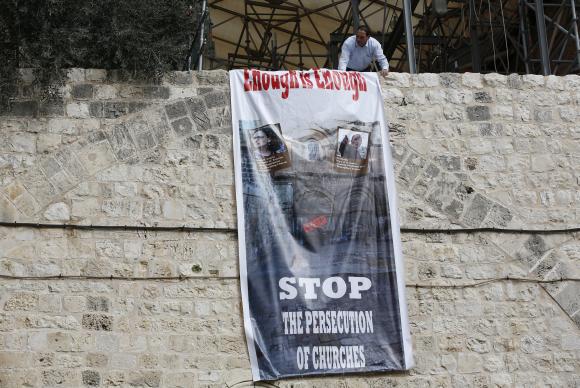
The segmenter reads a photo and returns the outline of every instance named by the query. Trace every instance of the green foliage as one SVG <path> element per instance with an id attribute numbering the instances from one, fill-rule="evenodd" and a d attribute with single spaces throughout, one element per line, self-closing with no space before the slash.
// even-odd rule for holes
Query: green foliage
<path id="1" fill-rule="evenodd" d="M 190 39 L 194 32 L 199 0 L 3 0 L 3 10 L 0 14 L 0 56 L 8 59 L 2 64 L 0 86 L 10 84 L 17 68 L 37 68 L 37 80 L 44 86 L 62 81 L 62 69 L 73 67 L 89 68 L 118 69 L 125 77 L 156 79 L 165 71 L 181 69 L 190 45 Z M 187 12 L 192 5 L 193 11 Z"/>

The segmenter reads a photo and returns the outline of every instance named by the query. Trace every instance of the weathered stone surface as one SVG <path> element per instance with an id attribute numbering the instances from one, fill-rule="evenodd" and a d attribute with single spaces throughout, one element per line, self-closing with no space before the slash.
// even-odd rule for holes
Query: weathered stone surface
<path id="1" fill-rule="evenodd" d="M 70 220 L 70 209 L 68 205 L 62 202 L 54 203 L 54 204 L 50 205 L 44 213 L 44 217 L 48 220 L 53 221 L 66 221 Z"/>
<path id="2" fill-rule="evenodd" d="M 187 135 L 193 133 L 193 125 L 191 121 L 188 117 L 183 117 L 185 118 L 182 118 L 172 122 L 171 124 L 176 134 L 177 135 L 182 137 Z"/>
<path id="3" fill-rule="evenodd" d="M 10 103 L 10 110 L 9 108 L 10 115 L 16 116 L 31 117 L 37 117 L 39 110 L 39 105 L 37 101 L 14 101 Z"/>
<path id="4" fill-rule="evenodd" d="M 250 378 L 241 319 L 239 283 L 233 277 L 238 276 L 237 239 L 230 233 L 137 232 L 133 231 L 14 228 L 0 227 L 0 274 L 23 276 L 51 275 L 100 276 L 204 276 L 199 279 L 174 282 L 99 280 L 8 280 L 0 284 L 0 386 L 227 386 Z M 229 86 L 226 72 L 177 73 L 157 86 L 105 80 L 105 71 L 76 69 L 54 109 L 32 100 L 36 94 L 29 84 L 19 117 L 7 111 L 0 124 L 0 221 L 133 225 L 235 227 Z M 580 77 L 506 76 L 494 74 L 408 74 L 392 72 L 383 82 L 398 189 L 398 204 L 403 226 L 433 229 L 475 227 L 548 229 L 578 226 L 580 214 L 577 111 L 580 100 Z M 578 277 L 579 244 L 577 234 L 435 233 L 401 233 L 408 282 L 420 284 L 406 289 L 417 366 L 408 374 L 326 377 L 328 386 L 370 387 L 397 386 L 577 386 L 580 317 L 577 285 L 573 282 L 538 284 L 503 281 L 465 288 L 428 287 L 432 284 L 453 285 L 508 276 L 549 278 Z M 302 379 L 298 384 L 306 388 L 320 385 L 317 379 Z M 64 114 L 69 118 L 43 117 Z"/>
<path id="5" fill-rule="evenodd" d="M 82 318 L 82 324 L 84 329 L 91 330 L 95 330 L 112 331 L 112 320 L 110 316 L 97 314 L 84 314 Z"/>
<path id="6" fill-rule="evenodd" d="M 171 120 L 182 117 L 187 115 L 187 112 L 186 107 L 183 101 L 182 101 L 177 102 L 172 104 L 166 105 L 165 109 L 168 117 Z"/>
<path id="7" fill-rule="evenodd" d="M 490 119 L 491 118 L 489 110 L 490 109 L 486 106 L 469 106 L 471 107 L 467 107 L 467 111 L 468 117 L 471 121 L 485 121 Z"/>
<path id="8" fill-rule="evenodd" d="M 479 226 L 483 221 L 494 204 L 480 194 L 476 194 L 471 203 L 469 207 L 467 208 L 463 217 L 463 221 L 470 226 Z"/>
<path id="9" fill-rule="evenodd" d="M 91 99 L 93 96 L 93 91 L 94 89 L 92 84 L 77 84 L 72 86 L 71 95 L 74 99 Z"/>

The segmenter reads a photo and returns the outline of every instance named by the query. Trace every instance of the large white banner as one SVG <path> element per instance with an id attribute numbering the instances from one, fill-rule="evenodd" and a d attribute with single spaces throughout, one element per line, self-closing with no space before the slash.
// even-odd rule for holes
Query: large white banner
<path id="1" fill-rule="evenodd" d="M 254 380 L 269 380 L 293 376 L 410 369 L 412 365 L 411 343 L 407 318 L 401 248 L 392 163 L 379 81 L 376 74 L 325 70 L 267 72 L 247 69 L 230 71 L 241 282 L 245 330 Z"/>

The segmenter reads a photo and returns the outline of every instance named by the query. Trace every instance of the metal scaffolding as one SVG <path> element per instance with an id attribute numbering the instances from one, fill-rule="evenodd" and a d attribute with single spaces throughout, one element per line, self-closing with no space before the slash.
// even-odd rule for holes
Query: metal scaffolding
<path id="1" fill-rule="evenodd" d="M 218 49 L 205 51 L 205 68 L 230 68 L 249 67 L 267 69 L 299 69 L 315 67 L 336 68 L 342 42 L 361 24 L 369 26 L 374 36 L 382 45 L 392 70 L 411 72 L 456 72 L 557 74 L 562 75 L 580 72 L 580 41 L 578 31 L 578 6 L 574 0 L 320 0 L 210 0 L 207 5 L 212 22 L 207 40 Z M 199 58 L 193 53 L 191 58 Z"/>

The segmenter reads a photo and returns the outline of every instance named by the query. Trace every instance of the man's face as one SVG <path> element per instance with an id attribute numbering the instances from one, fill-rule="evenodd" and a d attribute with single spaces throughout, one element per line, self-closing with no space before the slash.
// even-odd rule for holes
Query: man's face
<path id="1" fill-rule="evenodd" d="M 358 135 L 354 135 L 351 140 L 351 145 L 352 143 L 353 147 L 358 148 L 361 144 L 361 137 Z"/>
<path id="2" fill-rule="evenodd" d="M 262 147 L 267 145 L 267 138 L 264 132 L 260 131 L 258 131 L 254 133 L 252 137 L 255 145 L 257 147 Z"/>
<path id="3" fill-rule="evenodd" d="M 365 31 L 358 30 L 356 34 L 356 42 L 358 46 L 363 47 L 367 42 L 369 38 L 366 33 Z"/>

